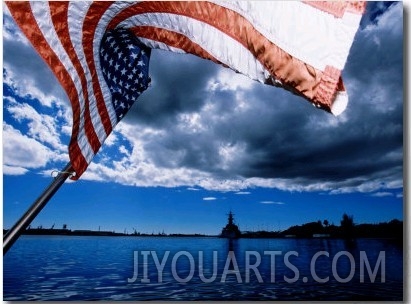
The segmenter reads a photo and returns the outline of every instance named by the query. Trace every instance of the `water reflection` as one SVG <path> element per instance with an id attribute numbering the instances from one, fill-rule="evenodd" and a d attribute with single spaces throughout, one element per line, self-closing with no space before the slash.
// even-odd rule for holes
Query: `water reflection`
<path id="1" fill-rule="evenodd" d="M 359 239 L 352 242 L 336 239 L 232 239 L 210 238 L 166 238 L 136 237 L 129 238 L 69 237 L 56 238 L 38 237 L 24 237 L 4 256 L 4 300 L 218 300 L 347 300 L 402 300 L 403 286 L 403 251 L 402 244 L 391 240 Z M 133 271 L 133 256 L 137 250 L 139 255 L 139 278 L 134 282 L 127 282 Z M 361 254 L 367 257 L 371 271 L 376 273 L 375 279 L 371 281 L 368 269 L 363 267 L 365 278 L 362 282 L 360 272 L 361 268 L 360 260 Z M 383 251 L 385 260 L 385 282 L 381 282 L 381 268 L 375 267 Z M 172 260 L 181 251 L 185 251 L 176 260 L 174 269 L 180 281 L 176 280 Z M 159 282 L 159 266 L 164 260 L 162 278 Z M 150 283 L 141 282 L 145 271 Z M 333 264 L 338 276 L 332 273 Z M 351 279 L 345 283 L 339 282 L 347 278 Z M 164 255 L 169 250 L 168 260 Z M 154 255 L 158 258 L 156 266 Z M 146 254 L 146 262 L 142 253 Z"/>

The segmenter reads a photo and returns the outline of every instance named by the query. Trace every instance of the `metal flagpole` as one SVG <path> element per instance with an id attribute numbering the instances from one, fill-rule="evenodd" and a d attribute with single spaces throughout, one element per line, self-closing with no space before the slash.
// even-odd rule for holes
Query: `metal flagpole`
<path id="1" fill-rule="evenodd" d="M 74 171 L 70 163 L 68 163 L 64 169 L 57 175 L 49 186 L 43 192 L 39 197 L 31 206 L 26 212 L 7 233 L 3 236 L 3 255 L 5 255 L 10 248 L 29 225 L 48 202 L 50 199 L 56 192 L 65 181 Z"/>

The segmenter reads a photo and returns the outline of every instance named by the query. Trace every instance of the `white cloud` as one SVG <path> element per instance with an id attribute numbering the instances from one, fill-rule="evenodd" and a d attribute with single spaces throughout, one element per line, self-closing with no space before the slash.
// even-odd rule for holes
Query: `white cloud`
<path id="1" fill-rule="evenodd" d="M 43 167 L 51 160 L 53 155 L 48 148 L 37 141 L 25 135 L 21 134 L 22 133 L 11 126 L 4 123 L 3 126 L 3 155 L 4 165 L 11 167 L 26 168 L 39 168 Z M 21 169 L 15 169 L 21 171 Z M 9 172 L 10 168 L 8 168 Z"/>
<path id="2" fill-rule="evenodd" d="M 284 202 L 270 201 L 262 201 L 259 203 L 264 204 L 271 204 L 278 205 L 282 205 L 286 204 Z"/>
<path id="3" fill-rule="evenodd" d="M 198 188 L 188 187 L 187 190 L 190 191 L 200 191 L 200 189 Z"/>
<path id="4" fill-rule="evenodd" d="M 123 154 L 124 154 L 129 157 L 130 155 L 130 151 L 128 150 L 127 149 L 124 145 L 121 145 L 119 148 L 119 152 Z"/>
<path id="5" fill-rule="evenodd" d="M 217 200 L 217 198 L 215 197 L 204 197 L 203 200 L 208 201 Z"/>
<path id="6" fill-rule="evenodd" d="M 372 193 L 371 196 L 376 197 L 383 197 L 394 196 L 394 194 L 390 192 L 375 192 L 377 193 Z"/>
<path id="7" fill-rule="evenodd" d="M 3 174 L 8 175 L 23 175 L 29 171 L 26 168 L 14 166 L 3 165 Z"/>
<path id="8" fill-rule="evenodd" d="M 38 113 L 32 106 L 26 103 L 19 103 L 10 99 L 10 103 L 6 106 L 6 110 L 11 114 L 16 121 L 21 122 L 27 122 L 28 131 L 27 135 L 45 144 L 49 144 L 53 148 L 62 151 L 67 149 L 65 145 L 60 142 L 60 135 L 58 131 L 59 128 L 56 121 L 55 117 L 49 115 L 43 114 Z"/>
<path id="9" fill-rule="evenodd" d="M 235 72 L 229 69 L 221 69 L 216 77 L 210 80 L 208 84 L 208 89 L 213 91 L 217 90 L 221 90 L 226 91 L 224 90 L 232 91 L 245 90 L 249 89 L 253 86 L 254 82 L 247 77 L 241 74 Z"/>
<path id="10" fill-rule="evenodd" d="M 61 127 L 61 133 L 67 136 L 71 136 L 72 132 L 72 128 L 71 125 L 65 125 Z"/>
<path id="11" fill-rule="evenodd" d="M 104 145 L 109 147 L 115 145 L 117 142 L 117 135 L 115 131 L 113 131 L 106 139 L 104 143 Z"/>

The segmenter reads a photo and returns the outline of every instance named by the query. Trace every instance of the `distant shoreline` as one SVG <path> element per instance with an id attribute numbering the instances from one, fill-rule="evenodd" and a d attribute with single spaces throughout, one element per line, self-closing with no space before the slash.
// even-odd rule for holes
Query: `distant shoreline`
<path id="1" fill-rule="evenodd" d="M 135 236 L 148 237 L 210 237 L 235 238 L 272 239 L 287 238 L 320 239 L 345 239 L 347 240 L 361 238 L 375 238 L 394 239 L 403 240 L 403 222 L 396 219 L 387 222 L 372 224 L 354 224 L 352 216 L 344 214 L 340 226 L 328 223 L 328 221 L 321 222 L 321 221 L 305 223 L 306 224 L 292 226 L 285 230 L 281 231 L 267 231 L 263 230 L 257 231 L 240 231 L 237 227 L 237 231 L 233 235 L 224 232 L 230 231 L 231 226 L 237 226 L 233 224 L 232 214 L 230 211 L 231 221 L 230 217 L 227 226 L 222 230 L 221 234 L 215 235 L 209 235 L 198 233 L 173 233 L 169 234 L 163 233 L 139 233 L 135 229 L 133 233 L 122 233 L 113 231 L 77 230 L 68 229 L 65 224 L 62 229 L 55 229 L 54 226 L 50 228 L 44 228 L 40 226 L 37 228 L 28 228 L 21 234 L 26 235 L 48 235 L 71 236 L 116 236 L 131 237 Z M 3 236 L 9 230 L 3 229 Z"/>
<path id="2" fill-rule="evenodd" d="M 22 235 L 44 235 L 51 236 L 55 235 L 60 236 L 121 236 L 134 237 L 138 236 L 147 237 L 154 237 L 152 236 L 161 237 L 218 237 L 218 235 L 193 234 L 167 234 L 161 233 L 157 234 L 135 233 L 127 234 L 129 233 L 122 233 L 111 231 L 105 231 L 83 230 L 57 229 L 38 228 L 28 229 L 23 232 Z M 7 233 L 8 230 L 3 229 L 3 235 Z"/>
<path id="3" fill-rule="evenodd" d="M 135 237 L 215 237 L 221 237 L 221 235 L 209 235 L 196 233 L 192 234 L 173 233 L 169 234 L 163 233 L 140 233 L 136 232 L 132 233 L 121 233 L 113 231 L 76 230 L 64 229 L 38 228 L 32 228 L 24 231 L 22 235 L 58 236 L 90 236 Z M 309 229 L 304 225 L 302 226 L 295 226 L 281 232 L 271 231 L 248 231 L 242 232 L 238 238 L 251 239 L 334 239 L 348 239 L 339 233 L 307 233 Z M 402 226 L 402 222 L 397 222 L 395 226 L 396 229 L 391 229 L 394 227 L 378 227 L 382 224 L 373 225 L 367 224 L 358 225 L 358 228 L 368 228 L 359 230 L 368 230 L 366 231 L 359 231 L 351 235 L 350 239 L 370 238 L 389 239 L 403 239 Z M 380 231 L 370 231 L 369 226 L 373 226 L 377 228 L 385 228 L 384 234 Z M 7 233 L 8 229 L 3 229 L 3 236 Z M 305 232 L 305 233 L 300 233 L 299 229 Z M 362 225 L 366 225 L 366 227 L 361 227 Z M 290 232 L 296 233 L 291 235 Z M 297 230 L 294 228 L 300 228 Z"/>

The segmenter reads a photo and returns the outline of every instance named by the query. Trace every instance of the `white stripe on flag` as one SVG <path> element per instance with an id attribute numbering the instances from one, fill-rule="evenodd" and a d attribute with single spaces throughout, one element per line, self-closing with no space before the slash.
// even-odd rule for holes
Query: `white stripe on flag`
<path id="1" fill-rule="evenodd" d="M 294 57 L 299 59 L 324 72 L 326 65 L 333 66 L 341 71 L 344 67 L 348 53 L 347 46 L 351 44 L 362 16 L 363 15 L 346 12 L 342 18 L 336 18 L 331 14 L 322 11 L 299 1 L 210 1 L 219 5 L 235 11 L 249 21 L 262 34 L 268 39 L 282 49 Z"/>

